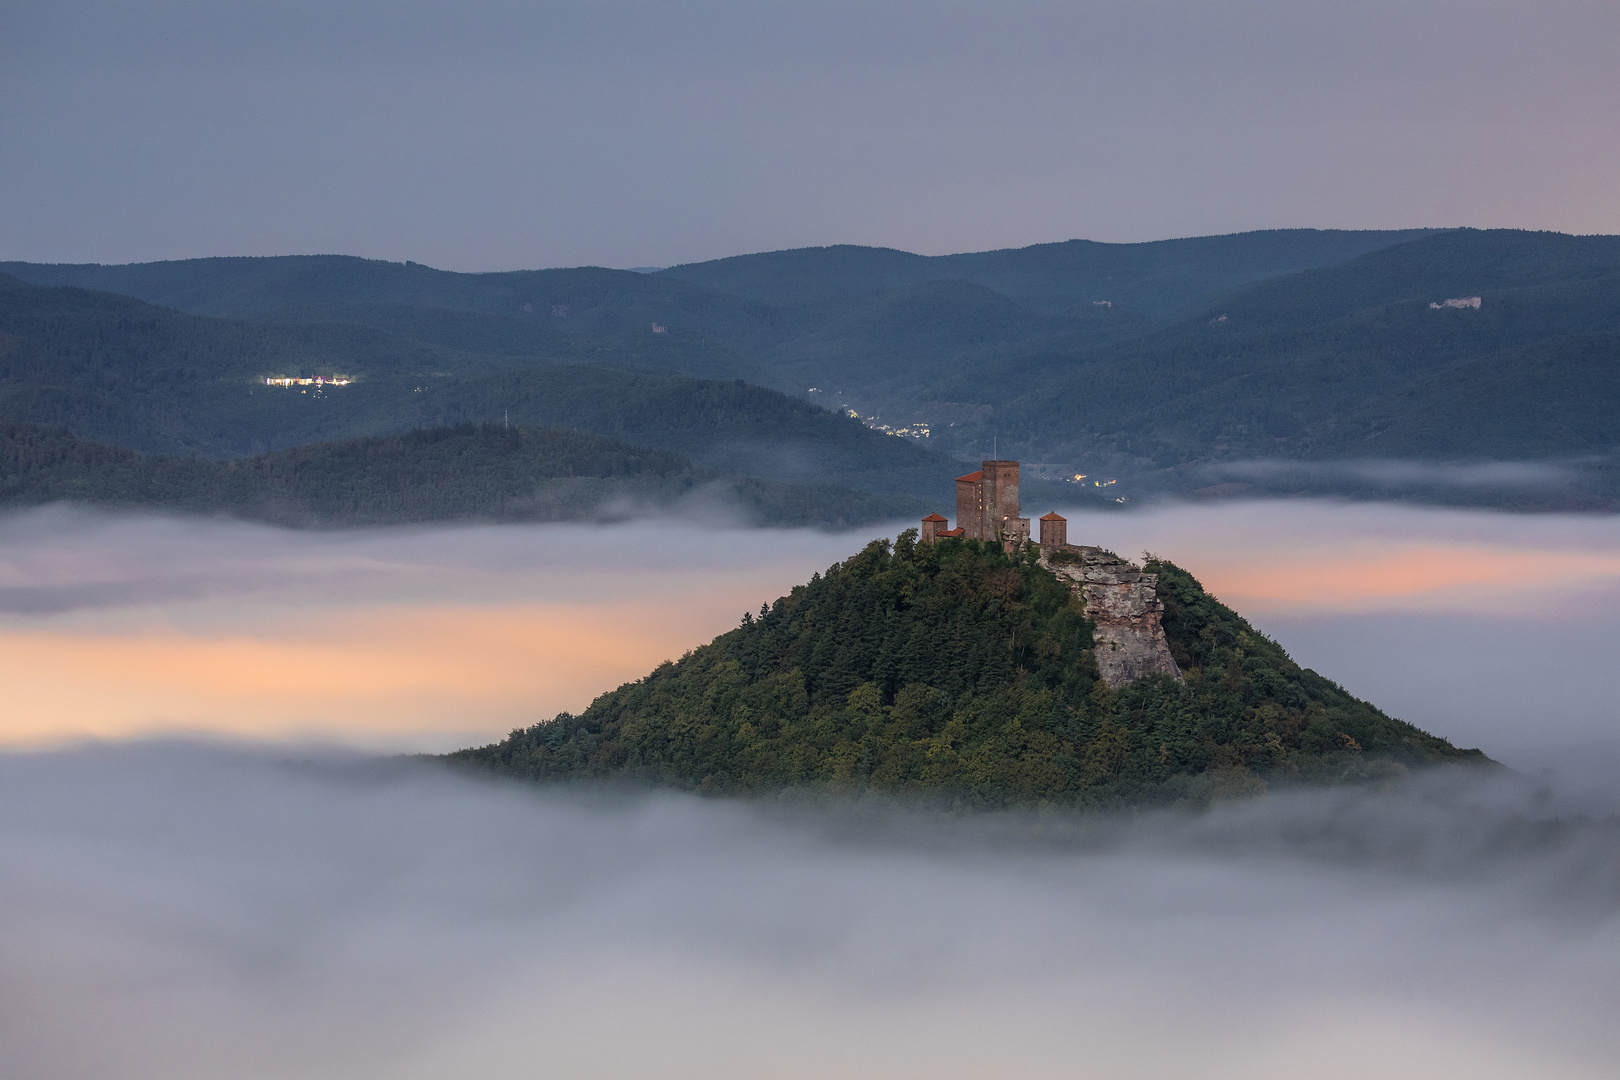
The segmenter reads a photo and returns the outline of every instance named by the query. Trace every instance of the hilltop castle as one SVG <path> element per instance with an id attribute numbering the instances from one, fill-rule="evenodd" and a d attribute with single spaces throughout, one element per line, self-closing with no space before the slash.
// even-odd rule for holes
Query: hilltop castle
<path id="1" fill-rule="evenodd" d="M 1068 544 L 1066 519 L 1054 511 L 1040 518 L 1038 563 L 1068 583 L 1074 595 L 1083 602 L 1086 616 L 1094 623 L 1095 656 L 1102 680 L 1115 689 L 1148 674 L 1162 674 L 1180 681 L 1181 675 L 1162 628 L 1163 605 L 1156 596 L 1157 577 L 1101 548 Z M 919 540 L 924 543 L 953 539 L 999 542 L 1008 555 L 1018 554 L 1030 540 L 1030 519 L 1020 516 L 1018 461 L 985 460 L 980 471 L 956 478 L 957 526 L 949 529 L 947 519 L 935 512 L 922 519 Z"/>
<path id="2" fill-rule="evenodd" d="M 981 470 L 956 478 L 956 503 L 958 526 L 947 530 L 947 519 L 934 513 L 922 520 L 921 541 L 929 544 L 939 537 L 957 537 L 988 542 L 1000 541 L 1009 553 L 1018 550 L 1030 537 L 1030 520 L 1020 516 L 1019 495 L 1019 465 L 1017 461 L 985 460 Z"/>

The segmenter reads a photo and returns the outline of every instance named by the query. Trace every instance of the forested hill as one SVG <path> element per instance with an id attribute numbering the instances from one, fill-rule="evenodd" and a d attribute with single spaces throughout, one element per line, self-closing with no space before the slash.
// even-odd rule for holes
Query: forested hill
<path id="1" fill-rule="evenodd" d="M 791 485 L 703 470 L 679 455 L 572 431 L 468 423 L 399 434 L 315 444 L 224 462 L 188 457 L 151 457 L 77 438 L 65 430 L 0 421 L 0 510 L 62 501 L 111 508 L 229 516 L 292 526 L 356 526 L 438 521 L 591 521 L 650 513 L 701 513 L 708 519 L 778 525 L 842 527 L 882 519 L 894 514 L 896 499 L 829 487 Z"/>
<path id="2" fill-rule="evenodd" d="M 850 488 L 893 497 L 893 512 L 909 514 L 911 496 L 947 497 L 954 464 L 907 440 L 892 438 L 808 402 L 749 383 L 692 378 L 635 362 L 643 353 L 607 349 L 576 354 L 504 355 L 452 348 L 407 335 L 410 320 L 401 315 L 395 332 L 348 323 L 263 323 L 196 316 L 115 294 L 70 287 L 41 287 L 0 275 L 0 419 L 67 428 L 82 438 L 152 454 L 242 457 L 308 444 L 466 422 L 496 422 L 573 429 L 683 455 L 703 469 L 793 485 Z M 289 388 L 264 385 L 265 376 L 329 377 L 339 374 L 354 376 L 348 386 Z M 645 351 L 685 347 L 669 335 L 646 333 Z M 429 322 L 455 313 L 421 312 Z M 499 343 L 481 340 L 470 344 L 493 349 Z"/>
<path id="3" fill-rule="evenodd" d="M 1504 230 L 1398 232 L 1271 231 L 1117 246 L 1083 241 L 937 257 L 853 245 L 745 255 L 645 274 L 594 267 L 475 275 L 338 256 L 198 260 L 118 266 L 0 265 L 54 293 L 61 309 L 99 295 L 100 311 L 40 318 L 44 299 L 0 278 L 0 417 L 68 426 L 80 435 L 151 451 L 238 455 L 302 443 L 468 420 L 572 427 L 685 454 L 700 464 L 789 483 L 824 483 L 949 500 L 937 480 L 993 449 L 1032 464 L 1025 477 L 1117 479 L 1109 500 L 1233 490 L 1478 502 L 1517 509 L 1620 508 L 1620 238 Z M 348 364 L 365 379 L 320 405 L 249 394 L 241 380 L 272 365 L 304 372 Z M 1458 471 L 1425 466 L 1535 461 L 1536 468 L 1477 471 L 1509 482 L 1451 484 Z M 168 306 L 114 312 L 110 296 L 81 289 L 111 289 Z M 925 440 L 886 439 L 841 415 L 852 410 L 871 427 L 930 432 Z M 685 421 L 715 415 L 692 400 L 724 404 L 723 419 L 700 430 Z M 1046 502 L 1074 502 L 1074 486 Z"/>
<path id="4" fill-rule="evenodd" d="M 1165 629 L 1185 682 L 1151 675 L 1112 692 L 1097 676 L 1090 623 L 1068 587 L 1034 561 L 1034 550 L 1009 558 L 998 547 L 957 539 L 919 546 L 910 530 L 896 542 L 879 541 L 744 619 L 742 625 L 641 679 L 599 697 L 586 710 L 515 731 L 501 743 L 448 755 L 451 760 L 516 777 L 626 779 L 720 793 L 760 793 L 794 788 L 932 795 L 964 805 L 1116 805 L 1252 792 L 1276 781 L 1335 782 L 1385 776 L 1425 764 L 1487 760 L 1380 712 L 1292 659 L 1168 561 L 1151 562 L 1165 607 Z"/>

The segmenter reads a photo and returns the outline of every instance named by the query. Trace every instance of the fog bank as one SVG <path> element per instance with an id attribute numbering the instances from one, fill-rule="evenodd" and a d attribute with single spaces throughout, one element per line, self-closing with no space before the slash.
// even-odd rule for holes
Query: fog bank
<path id="1" fill-rule="evenodd" d="M 846 533 L 701 527 L 690 521 L 637 520 L 613 525 L 458 526 L 316 532 L 216 521 L 49 510 L 0 517 L 0 680 L 7 688 L 0 746 L 184 731 L 266 739 L 313 738 L 369 747 L 441 750 L 494 740 L 512 728 L 585 706 L 595 696 L 699 645 L 878 535 L 895 535 L 908 521 Z M 1620 653 L 1620 517 L 1517 514 L 1282 500 L 1159 507 L 1119 514 L 1069 510 L 1071 539 L 1135 556 L 1148 549 L 1181 564 L 1300 660 L 1395 715 L 1523 769 L 1592 773 L 1588 788 L 1620 807 L 1620 709 L 1620 674 L 1607 658 Z"/>
<path id="2" fill-rule="evenodd" d="M 876 802 L 738 802 L 499 785 L 429 767 L 314 751 L 144 741 L 0 756 L 0 1043 L 7 1080 L 607 1077 L 1225 1078 L 1608 1077 L 1620 1046 L 1611 1017 L 1620 960 L 1620 844 L 1614 824 L 1552 817 L 1620 810 L 1620 675 L 1620 521 L 1280 501 L 1070 514 L 1070 537 L 1133 555 L 1149 549 L 1181 563 L 1306 663 L 1391 712 L 1521 769 L 1489 780 L 1433 775 L 1388 791 L 1279 792 L 1197 818 L 941 817 Z M 581 703 L 712 635 L 878 534 L 696 529 L 691 523 L 437 528 L 304 533 L 237 524 L 56 511 L 0 519 L 0 675 L 8 689 L 5 743 L 189 728 L 274 741 L 301 732 L 361 745 L 464 746 Z"/>
<path id="3" fill-rule="evenodd" d="M 1153 817 L 1109 827 L 1007 816 L 952 820 L 876 805 L 759 806 L 670 795 L 600 797 L 491 784 L 430 769 L 159 744 L 0 757 L 0 1036 L 8 1079 L 191 1078 L 882 1077 L 1580 1078 L 1610 1076 L 1620 1040 L 1611 1019 L 1620 959 L 1615 826 L 1544 826 L 1534 790 L 1441 777 L 1383 794 L 1317 792 L 1225 807 L 1202 819 Z"/>
<path id="4" fill-rule="evenodd" d="M 854 551 L 872 535 L 698 527 L 690 521 L 645 519 L 619 525 L 453 526 L 303 532 L 230 521 L 108 514 L 55 507 L 0 518 L 0 676 L 11 690 L 11 708 L 0 719 L 0 745 L 187 730 L 266 738 L 315 737 L 375 747 L 449 750 L 586 704 L 600 693 L 644 673 L 736 624 L 742 614 Z"/>

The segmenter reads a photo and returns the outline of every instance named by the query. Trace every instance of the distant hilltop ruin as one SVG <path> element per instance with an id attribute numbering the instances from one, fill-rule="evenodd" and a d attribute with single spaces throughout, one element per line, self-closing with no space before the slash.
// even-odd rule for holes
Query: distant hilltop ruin
<path id="1" fill-rule="evenodd" d="M 1068 583 L 1075 596 L 1083 601 L 1085 614 L 1094 624 L 1095 656 L 1102 680 L 1115 690 L 1149 673 L 1182 679 L 1162 627 L 1163 605 L 1157 598 L 1157 576 L 1101 548 L 1068 544 L 1066 518 L 1053 511 L 1040 518 L 1038 563 Z M 1018 461 L 984 460 L 981 470 L 956 478 L 957 527 L 948 529 L 949 521 L 936 512 L 922 519 L 919 539 L 923 544 L 953 539 L 999 542 L 1007 554 L 1016 555 L 1031 541 L 1030 519 L 1020 516 Z"/>

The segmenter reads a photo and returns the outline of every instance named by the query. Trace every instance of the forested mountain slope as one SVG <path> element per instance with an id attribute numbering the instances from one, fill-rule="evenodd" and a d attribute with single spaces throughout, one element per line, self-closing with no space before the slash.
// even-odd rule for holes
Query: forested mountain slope
<path id="1" fill-rule="evenodd" d="M 85 435 L 151 450 L 241 454 L 305 442 L 472 419 L 574 427 L 687 454 L 700 464 L 796 483 L 829 483 L 947 498 L 937 479 L 956 468 L 898 440 L 868 439 L 825 411 L 795 412 L 783 394 L 894 427 L 929 426 L 928 448 L 963 463 L 1000 451 L 1046 467 L 1030 473 L 1118 478 L 1118 499 L 1207 488 L 1227 466 L 1252 461 L 1533 459 L 1575 462 L 1575 488 L 1530 493 L 1473 487 L 1459 497 L 1501 505 L 1594 507 L 1620 499 L 1620 459 L 1609 340 L 1620 335 L 1620 239 L 1505 230 L 1381 233 L 1287 230 L 1136 245 L 1062 244 L 933 258 L 855 246 L 766 253 L 642 274 L 591 268 L 478 275 L 341 257 L 196 260 L 122 267 L 9 265 L 33 280 L 97 285 L 235 319 L 207 330 L 154 312 L 105 332 L 148 337 L 113 368 L 134 370 L 161 352 L 168 367 L 201 348 L 242 373 L 268 364 L 351 365 L 366 377 L 353 393 L 326 395 L 319 410 L 208 395 L 190 375 L 159 392 L 129 383 L 133 395 L 75 377 L 40 390 L 44 367 L 0 390 L 0 416 L 68 425 Z M 1287 492 L 1361 494 L 1325 473 L 1293 473 Z M 69 332 L 42 353 L 27 326 L 12 335 L 37 357 L 74 350 Z M 738 380 L 777 391 L 719 389 Z"/>
<path id="2" fill-rule="evenodd" d="M 1268 781 L 1330 782 L 1390 775 L 1423 764 L 1485 760 L 1380 712 L 1289 657 L 1180 569 L 1164 561 L 1151 563 L 1165 607 L 1165 631 L 1186 681 L 1150 675 L 1113 692 L 1097 678 L 1091 626 L 1071 590 L 1027 553 L 1008 558 L 998 546 L 954 539 L 918 546 L 912 530 L 893 544 L 881 540 L 744 619 L 741 626 L 639 680 L 602 695 L 578 716 L 566 714 L 513 733 L 503 742 L 450 755 L 451 760 L 532 779 L 621 778 L 717 792 L 758 793 L 794 788 L 927 794 L 969 805 L 1114 805 L 1259 790 Z"/>
<path id="3" fill-rule="evenodd" d="M 849 246 L 741 256 L 647 275 L 592 267 L 476 274 L 340 256 L 199 259 L 118 266 L 0 263 L 0 270 L 34 283 L 108 290 L 194 314 L 291 324 L 355 324 L 459 352 L 642 366 L 704 377 L 740 378 L 800 394 L 812 387 L 839 392 L 856 404 L 931 398 L 929 379 L 971 373 L 984 346 L 1059 337 L 1073 345 L 1091 346 L 1149 328 L 1135 310 L 1161 315 L 1245 282 L 1339 261 L 1422 233 L 1285 230 L 1137 244 L 1101 244 L 1085 241 L 937 257 Z"/>
<path id="4" fill-rule="evenodd" d="M 1080 349 L 1007 350 L 986 364 L 995 377 L 976 381 L 1001 438 L 1025 456 L 1049 460 L 1108 457 L 1154 470 L 1200 460 L 1242 457 L 1535 456 L 1607 453 L 1620 441 L 1612 376 L 1605 373 L 1603 336 L 1620 332 L 1620 238 L 1461 230 L 1428 237 L 1327 268 L 1269 281 L 1232 293 L 1168 327 L 1127 341 Z M 1445 301 L 1478 296 L 1480 307 L 1447 307 Z M 1488 384 L 1503 387 L 1512 399 L 1483 393 Z M 945 384 L 944 393 L 970 389 L 964 380 Z M 1476 392 L 1457 396 L 1462 385 L 1476 385 Z M 1514 381 L 1511 371 L 1538 373 Z"/>
<path id="5" fill-rule="evenodd" d="M 468 421 L 497 421 L 580 430 L 687 455 L 703 467 L 779 481 L 902 493 L 947 489 L 952 466 L 922 449 L 810 404 L 761 387 L 599 364 L 552 363 L 462 351 L 353 324 L 268 324 L 194 316 L 105 292 L 34 286 L 0 275 L 0 419 L 67 427 L 79 436 L 148 453 L 238 457 L 307 443 Z M 356 380 L 347 386 L 288 388 L 264 385 L 265 376 L 339 376 Z"/>
<path id="6" fill-rule="evenodd" d="M 229 516 L 295 526 L 371 525 L 437 521 L 576 521 L 691 510 L 764 524 L 845 526 L 887 518 L 896 511 L 896 498 L 723 475 L 699 468 L 679 455 L 572 431 L 469 424 L 416 430 L 397 435 L 307 445 L 223 463 L 194 457 L 151 457 L 77 438 L 64 430 L 0 421 L 0 509 L 67 501 L 101 507 Z"/>

